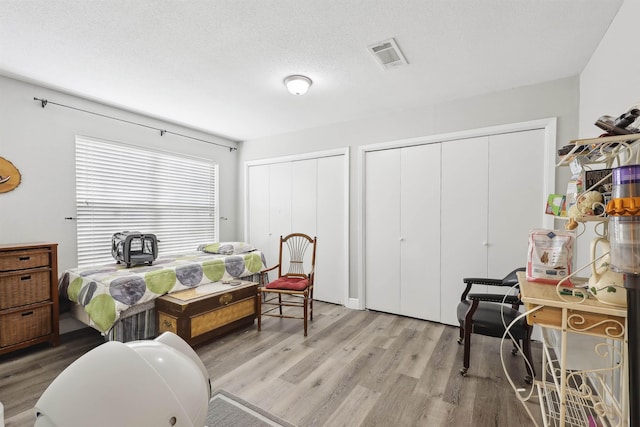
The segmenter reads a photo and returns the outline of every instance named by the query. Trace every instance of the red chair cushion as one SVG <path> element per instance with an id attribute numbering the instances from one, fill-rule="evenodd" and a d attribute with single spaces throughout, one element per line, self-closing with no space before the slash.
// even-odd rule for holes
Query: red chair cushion
<path id="1" fill-rule="evenodd" d="M 304 278 L 296 277 L 281 277 L 269 283 L 266 287 L 268 289 L 280 289 L 287 290 L 302 291 L 307 288 L 309 283 L 308 279 Z"/>

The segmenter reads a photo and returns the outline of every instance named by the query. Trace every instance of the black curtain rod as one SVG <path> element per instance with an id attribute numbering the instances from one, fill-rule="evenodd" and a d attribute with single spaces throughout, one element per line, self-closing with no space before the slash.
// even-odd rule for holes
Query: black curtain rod
<path id="1" fill-rule="evenodd" d="M 230 146 L 182 134 L 166 130 L 143 124 L 95 112 L 82 109 L 75 107 L 54 102 L 44 99 L 34 97 L 34 100 L 39 101 L 43 109 L 47 104 L 51 104 L 94 115 L 138 126 L 159 131 L 161 136 L 169 134 L 198 141 L 222 147 L 228 148 L 232 152 L 237 150 L 237 148 Z"/>

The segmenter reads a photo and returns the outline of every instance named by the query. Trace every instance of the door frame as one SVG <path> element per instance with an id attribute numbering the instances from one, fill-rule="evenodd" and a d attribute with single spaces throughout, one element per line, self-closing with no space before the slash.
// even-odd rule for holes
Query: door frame
<path id="1" fill-rule="evenodd" d="M 258 166 L 304 160 L 320 159 L 321 158 L 342 156 L 344 177 L 343 187 L 343 203 L 344 207 L 343 228 L 344 232 L 343 241 L 343 248 L 346 258 L 345 269 L 343 278 L 344 286 L 342 300 L 347 307 L 349 301 L 350 253 L 350 231 L 349 227 L 350 207 L 349 203 L 350 197 L 349 191 L 350 173 L 350 150 L 348 146 L 344 148 L 335 149 L 270 158 L 245 161 L 243 168 L 244 179 L 243 200 L 244 205 L 243 214 L 244 229 L 243 234 L 245 242 L 248 240 L 249 223 L 249 168 L 253 166 Z"/>
<path id="2" fill-rule="evenodd" d="M 359 147 L 357 162 L 357 166 L 359 173 L 357 181 L 357 262 L 358 298 L 349 298 L 348 307 L 364 310 L 366 306 L 366 239 L 364 227 L 366 213 L 364 209 L 365 204 L 366 156 L 368 152 L 434 143 L 440 143 L 453 140 L 540 129 L 544 130 L 545 145 L 544 150 L 544 169 L 543 186 L 545 195 L 555 193 L 555 167 L 557 123 L 557 117 L 541 119 L 487 127 L 441 134 L 365 145 Z M 540 206 L 541 223 L 544 228 L 554 228 L 554 218 L 544 213 L 544 204 Z"/>

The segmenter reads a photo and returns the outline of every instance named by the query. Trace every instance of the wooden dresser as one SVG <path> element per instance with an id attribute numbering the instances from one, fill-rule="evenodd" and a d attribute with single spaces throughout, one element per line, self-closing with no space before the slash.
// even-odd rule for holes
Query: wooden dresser
<path id="1" fill-rule="evenodd" d="M 59 342 L 59 316 L 57 282 L 57 243 L 26 243 L 24 244 L 0 244 L 0 354 L 48 341 L 57 346 Z"/>
<path id="2" fill-rule="evenodd" d="M 167 331 L 174 332 L 191 345 L 195 346 L 239 327 L 250 325 L 255 321 L 257 310 L 257 282 L 240 281 L 236 285 L 224 285 L 218 282 L 168 294 L 156 299 L 157 319 L 157 328 L 158 334 Z"/>

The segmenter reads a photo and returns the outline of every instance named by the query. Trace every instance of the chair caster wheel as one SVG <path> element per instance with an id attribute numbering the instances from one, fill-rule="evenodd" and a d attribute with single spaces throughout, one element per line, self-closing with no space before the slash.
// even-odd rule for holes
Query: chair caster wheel
<path id="1" fill-rule="evenodd" d="M 461 368 L 459 372 L 460 372 L 461 376 L 466 377 L 468 369 L 469 368 L 464 367 L 462 368 Z"/>
<path id="2" fill-rule="evenodd" d="M 533 380 L 531 376 L 527 375 L 524 379 L 527 384 L 529 384 L 529 385 L 533 383 Z"/>
<path id="3" fill-rule="evenodd" d="M 457 343 L 460 345 L 462 345 L 464 340 L 463 339 L 462 337 L 461 337 L 457 339 Z"/>
<path id="4" fill-rule="evenodd" d="M 514 356 L 518 354 L 518 350 L 515 348 L 514 347 L 511 351 L 512 355 L 514 355 Z"/>

